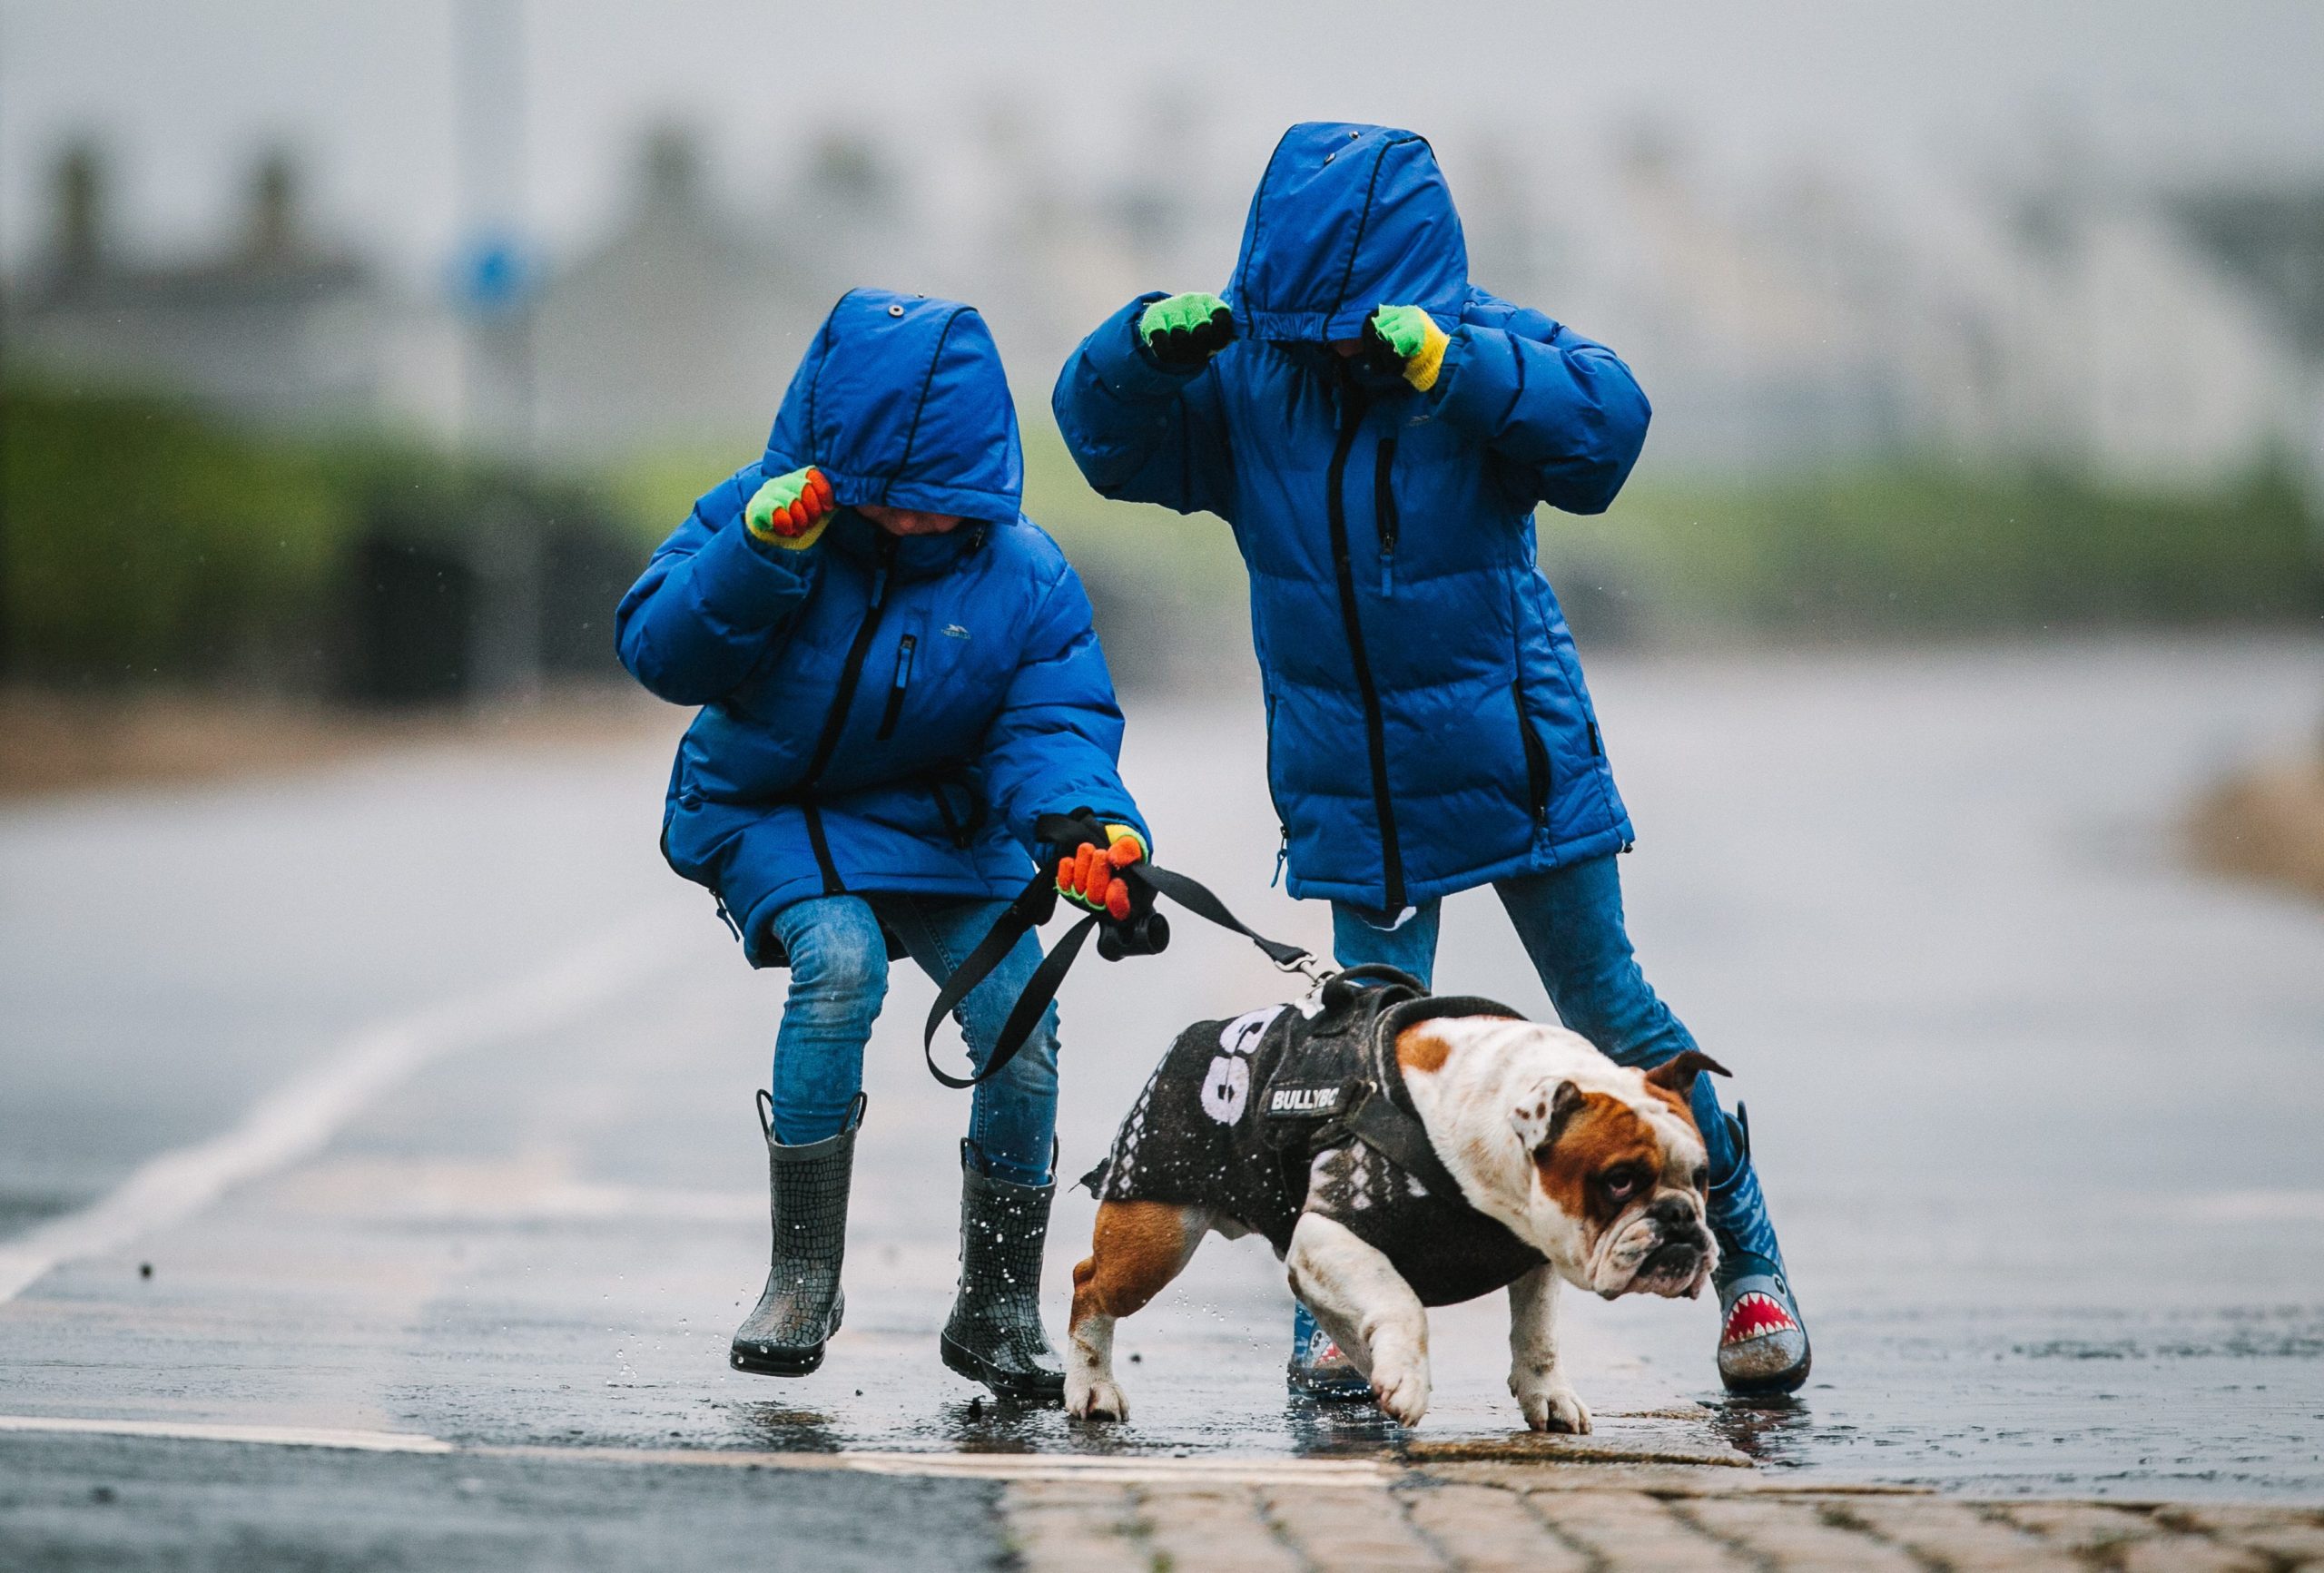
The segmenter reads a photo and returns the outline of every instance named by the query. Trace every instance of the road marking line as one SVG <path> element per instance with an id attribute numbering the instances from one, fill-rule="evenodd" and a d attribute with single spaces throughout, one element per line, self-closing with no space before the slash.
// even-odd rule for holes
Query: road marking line
<path id="1" fill-rule="evenodd" d="M 0 1432 L 71 1433 L 409 1453 L 448 1454 L 458 1450 L 453 1444 L 423 1434 L 373 1430 L 275 1427 L 199 1422 L 0 1415 Z"/>
<path id="2" fill-rule="evenodd" d="M 58 1265 L 123 1247 L 147 1232 L 189 1218 L 236 1187 L 312 1155 L 369 1103 L 431 1062 L 453 1052 L 555 1027 L 616 996 L 677 960 L 684 949 L 675 923 L 660 917 L 608 933 L 529 973 L 360 1030 L 330 1058 L 261 1099 L 239 1124 L 217 1136 L 150 1159 L 107 1195 L 82 1210 L 49 1221 L 0 1245 L 0 1303 L 5 1303 Z"/>
<path id="3" fill-rule="evenodd" d="M 847 1450 L 827 1453 L 702 1449 L 629 1449 L 597 1446 L 490 1445 L 462 1446 L 421 1433 L 162 1421 L 0 1415 L 0 1432 L 65 1433 L 239 1443 L 248 1445 L 596 1463 L 855 1471 L 893 1476 L 1017 1480 L 1071 1480 L 1122 1482 L 1198 1479 L 1251 1483 L 1372 1485 L 1385 1482 L 1399 1471 L 1392 1460 L 1370 1458 L 1311 1460 L 1220 1455 L 1196 1458 L 1035 1454 L 954 1454 Z"/>

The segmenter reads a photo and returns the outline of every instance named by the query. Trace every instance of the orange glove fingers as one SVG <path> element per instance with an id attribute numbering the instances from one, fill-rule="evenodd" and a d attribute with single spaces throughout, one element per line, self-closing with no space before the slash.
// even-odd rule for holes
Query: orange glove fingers
<path id="1" fill-rule="evenodd" d="M 1130 893 L 1126 882 L 1118 879 L 1113 879 L 1108 890 L 1104 905 L 1108 912 L 1116 920 L 1127 919 L 1131 910 Z"/>
<path id="2" fill-rule="evenodd" d="M 808 504 L 811 516 L 818 516 L 831 511 L 834 506 L 834 497 L 830 483 L 819 469 L 811 468 L 802 499 Z"/>
<path id="3" fill-rule="evenodd" d="M 1144 847 L 1135 836 L 1125 836 L 1112 843 L 1106 854 L 1108 861 L 1114 868 L 1123 868 L 1142 860 L 1145 855 Z"/>

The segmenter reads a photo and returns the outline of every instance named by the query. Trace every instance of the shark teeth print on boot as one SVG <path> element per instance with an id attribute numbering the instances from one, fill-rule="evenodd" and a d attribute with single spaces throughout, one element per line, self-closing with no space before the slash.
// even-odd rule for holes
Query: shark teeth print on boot
<path id="1" fill-rule="evenodd" d="M 738 1328 L 731 1345 L 730 1364 L 738 1371 L 776 1376 L 804 1376 L 821 1366 L 827 1341 L 841 1326 L 845 1303 L 840 1287 L 854 1145 L 865 1102 L 859 1093 L 845 1131 L 822 1141 L 793 1145 L 780 1143 L 773 1131 L 768 1095 L 761 1091 L 761 1122 L 769 1154 L 772 1239 L 771 1263 L 765 1287 L 755 1308 Z"/>
<path id="2" fill-rule="evenodd" d="M 1373 1397 L 1370 1383 L 1303 1304 L 1295 1303 L 1292 1355 L 1286 1364 L 1286 1384 L 1290 1390 L 1321 1403 L 1369 1402 Z"/>
<path id="3" fill-rule="evenodd" d="M 1718 1358 L 1722 1381 L 1731 1392 L 1741 1394 L 1788 1393 L 1806 1381 L 1812 1362 L 1808 1341 L 1789 1291 L 1775 1263 L 1747 1257 L 1744 1271 L 1730 1278 L 1722 1276 L 1719 1287 L 1723 1322 Z"/>
<path id="4" fill-rule="evenodd" d="M 1732 1173 L 1711 1181 L 1706 1213 L 1720 1253 L 1713 1277 L 1721 1309 L 1721 1332 L 1716 1360 L 1724 1387 L 1738 1396 L 1779 1395 L 1795 1391 L 1806 1382 L 1813 1362 L 1809 1341 L 1751 1159 L 1748 1115 L 1738 1106 L 1735 1116 L 1718 1116 L 1727 1123 L 1728 1148 L 1735 1157 Z"/>
<path id="5" fill-rule="evenodd" d="M 962 1143 L 962 1174 L 960 1272 L 956 1302 L 940 1339 L 941 1356 L 948 1368 L 987 1387 L 1002 1398 L 1031 1402 L 1062 1402 L 1064 1368 L 1043 1329 L 1038 1303 L 1043 1252 L 1055 1186 L 1018 1185 L 980 1173 L 970 1143 Z"/>

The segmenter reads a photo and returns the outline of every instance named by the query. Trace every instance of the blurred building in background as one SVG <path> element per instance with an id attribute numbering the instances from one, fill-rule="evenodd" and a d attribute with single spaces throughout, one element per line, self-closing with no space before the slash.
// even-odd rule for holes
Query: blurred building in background
<path id="1" fill-rule="evenodd" d="M 226 226 L 226 242 L 212 254 L 179 259 L 130 256 L 115 233 L 108 161 L 94 144 L 78 143 L 56 161 L 47 245 L 10 292 L 9 348 L 21 368 L 64 382 L 188 394 L 230 416 L 271 425 L 357 428 L 389 421 L 445 432 L 458 397 L 456 329 L 438 302 L 401 295 L 357 251 L 312 231 L 302 206 L 300 168 L 284 150 L 264 153 L 250 171 L 244 206 Z"/>
<path id="2" fill-rule="evenodd" d="M 1873 190 L 1818 168 L 1747 186 L 1697 168 L 1679 138 L 1639 129 L 1594 147 L 1537 148 L 1489 126 L 1449 129 L 1439 147 L 1463 212 L 1476 281 L 1614 346 L 1635 368 L 1657 407 L 1647 457 L 1610 531 L 1562 520 L 1559 585 L 1601 630 L 1657 599 L 1702 592 L 1683 624 L 1846 630 L 2042 627 L 2087 619 L 2290 617 L 2317 599 L 2324 498 L 2324 195 L 2304 189 L 2162 190 L 2060 158 L 2029 176 Z M 1129 681 L 1165 680 L 1239 616 L 1239 581 L 1224 533 L 1098 504 L 1065 461 L 1043 407 L 1055 371 L 1086 330 L 1141 289 L 1224 288 L 1258 164 L 1214 149 L 1199 99 L 1164 92 L 1124 105 L 1113 166 L 1062 156 L 1061 130 L 994 97 L 941 146 L 899 148 L 862 129 L 806 133 L 791 175 L 756 189 L 717 178 L 701 141 L 669 123 L 635 139 L 614 218 L 557 255 L 527 259 L 522 299 L 487 323 L 452 270 L 415 280 L 318 231 L 302 209 L 300 165 L 285 151 L 258 159 L 213 250 L 187 257 L 133 254 L 110 212 L 106 158 L 82 143 L 57 156 L 45 243 L 5 290 L 11 373 L 52 389 L 152 390 L 254 432 L 402 434 L 495 474 L 403 489 L 371 482 L 318 509 L 350 543 L 330 550 L 387 613 L 338 620 L 362 632 L 351 689 L 392 697 L 529 692 L 545 673 L 611 669 L 605 614 L 643 544 L 677 524 L 691 498 L 755 452 L 809 338 L 842 290 L 864 282 L 957 296 L 982 308 L 1008 357 L 1029 442 L 1029 505 L 1076 553 Z M 1797 477 L 1901 475 L 1880 495 L 1799 492 Z M 2070 492 L 2034 503 L 2013 475 L 2070 477 Z M 2292 477 L 2299 496 L 2251 488 L 2266 476 Z"/>
<path id="3" fill-rule="evenodd" d="M 1670 141 L 1640 133 L 1600 160 L 1542 163 L 1490 139 L 1448 149 L 1479 281 L 1612 343 L 1639 370 L 1656 401 L 1659 463 L 1730 474 L 1907 452 L 2040 460 L 2147 483 L 2204 484 L 2317 445 L 2324 347 L 2324 197 L 2305 193 L 2168 193 L 2062 174 L 2031 189 L 1869 193 L 1806 172 L 1767 192 L 1708 190 Z M 625 210 L 604 237 L 552 263 L 532 311 L 535 437 L 552 453 L 596 455 L 734 440 L 765 426 L 809 335 L 837 294 L 855 281 L 927 289 L 975 300 L 1000 328 L 1028 403 L 1085 328 L 1140 288 L 1219 286 L 1232 258 L 1246 172 L 1174 158 L 1167 184 L 1143 161 L 1109 185 L 1069 184 L 1021 119 L 997 107 L 972 133 L 945 191 L 909 187 L 877 143 L 861 135 L 823 136 L 796 179 L 756 211 L 729 210 L 713 192 L 697 143 L 673 126 L 644 137 Z M 364 258 L 307 230 L 296 163 L 278 152 L 258 162 L 228 244 L 215 255 L 173 261 L 123 255 L 107 223 L 105 164 L 92 147 L 74 146 L 58 161 L 49 247 L 13 291 L 12 332 L 24 364 L 71 376 L 182 389 L 240 417 L 310 423 L 378 421 L 442 433 L 458 419 L 458 323 L 446 302 L 392 290 Z M 1198 139 L 1192 113 L 1147 105 L 1146 140 Z"/>

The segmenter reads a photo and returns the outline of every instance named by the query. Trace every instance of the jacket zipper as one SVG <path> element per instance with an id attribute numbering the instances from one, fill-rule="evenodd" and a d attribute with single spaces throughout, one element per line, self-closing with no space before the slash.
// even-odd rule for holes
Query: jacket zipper
<path id="1" fill-rule="evenodd" d="M 1393 596 L 1393 568 L 1401 524 L 1393 488 L 1392 471 L 1399 440 L 1392 436 L 1383 439 L 1376 451 L 1374 482 L 1374 511 L 1379 537 L 1382 598 Z"/>
<path id="2" fill-rule="evenodd" d="M 886 741 L 891 737 L 897 727 L 911 677 L 917 636 L 907 633 L 899 642 L 895 673 L 876 737 L 876 741 Z"/>
<path id="3" fill-rule="evenodd" d="M 1346 465 L 1365 413 L 1365 401 L 1355 389 L 1345 389 L 1343 422 L 1327 475 L 1327 516 L 1344 625 L 1363 703 L 1376 820 L 1382 840 L 1386 912 L 1399 914 L 1405 904 L 1404 880 L 1389 788 L 1383 713 L 1363 636 L 1352 563 L 1344 494 Z"/>
<path id="4" fill-rule="evenodd" d="M 882 617 L 897 539 L 883 533 L 877 548 L 875 573 L 869 603 L 842 667 L 837 692 L 808 767 L 797 790 L 802 798 L 811 842 L 828 896 L 845 892 L 828 846 L 818 807 L 811 792 L 835 752 L 861 680 L 862 669 Z"/>
<path id="5" fill-rule="evenodd" d="M 1275 755 L 1274 734 L 1276 719 L 1277 699 L 1270 693 L 1265 702 L 1265 772 L 1270 801 L 1278 817 L 1279 848 L 1270 888 L 1280 884 L 1287 866 L 1288 833 L 1287 822 L 1275 791 L 1273 771 Z"/>
<path id="6" fill-rule="evenodd" d="M 1545 819 L 1551 790 L 1551 767 L 1547 750 L 1526 713 L 1523 680 L 1521 676 L 1512 683 L 1512 693 L 1526 767 L 1531 811 L 1537 825 Z"/>
<path id="7" fill-rule="evenodd" d="M 825 721 L 812 757 L 799 786 L 802 791 L 813 787 L 835 753 L 861 680 L 861 672 L 882 615 L 895 547 L 895 537 L 883 534 L 877 549 L 874 579 L 869 603 L 843 664 L 834 701 Z"/>

